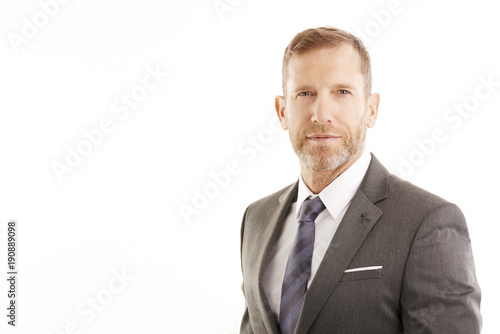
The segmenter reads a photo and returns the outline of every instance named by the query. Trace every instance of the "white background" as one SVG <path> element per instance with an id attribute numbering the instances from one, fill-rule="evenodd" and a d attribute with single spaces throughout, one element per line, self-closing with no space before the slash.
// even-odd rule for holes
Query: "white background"
<path id="1" fill-rule="evenodd" d="M 274 128 L 274 97 L 281 93 L 281 61 L 284 48 L 296 33 L 306 28 L 330 25 L 363 34 L 372 58 L 374 87 L 382 96 L 377 126 L 369 132 L 369 148 L 391 171 L 459 205 L 467 218 L 482 292 L 483 333 L 498 333 L 498 222 L 498 136 L 500 89 L 498 85 L 458 124 L 444 121 L 447 109 L 473 100 L 481 77 L 500 82 L 498 35 L 500 24 L 494 2 L 486 0 L 466 1 L 395 0 L 359 1 L 320 1 L 206 0 L 172 1 L 149 0 L 67 1 L 45 23 L 40 3 L 34 0 L 0 1 L 0 222 L 3 235 L 9 218 L 19 221 L 19 263 L 18 328 L 6 326 L 6 280 L 0 283 L 1 333 L 236 333 L 243 307 L 239 261 L 239 226 L 246 205 L 297 180 L 299 167 L 285 133 Z M 111 119 L 114 127 L 71 172 L 64 173 L 59 181 L 52 163 L 64 164 L 69 149 L 86 140 L 83 131 L 95 130 L 103 119 Z M 123 120 L 113 109 L 113 102 L 140 86 L 150 67 L 169 73 Z M 416 141 L 427 141 L 436 127 L 443 130 L 446 140 L 418 154 Z M 221 174 L 232 160 L 238 170 L 215 186 L 209 173 Z M 16 48 L 12 35 L 22 36 L 27 20 L 40 26 Z M 402 159 L 417 161 L 412 172 L 401 173 Z M 132 278 L 121 287 L 114 275 L 123 271 Z M 2 242 L 1 269 L 6 274 L 5 238 Z M 90 315 L 92 297 L 100 303 L 93 319 Z M 180 207 L 196 209 L 185 220 Z M 210 196 L 204 202 L 197 191 Z"/>

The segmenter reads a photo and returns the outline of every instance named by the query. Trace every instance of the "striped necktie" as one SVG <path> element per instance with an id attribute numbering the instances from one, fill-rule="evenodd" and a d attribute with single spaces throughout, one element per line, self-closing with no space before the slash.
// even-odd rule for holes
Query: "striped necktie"
<path id="1" fill-rule="evenodd" d="M 312 199 L 306 199 L 302 204 L 300 208 L 298 229 L 292 244 L 287 264 L 283 282 L 280 309 L 280 330 L 281 334 L 293 334 L 298 320 L 311 271 L 311 265 L 314 246 L 315 232 L 315 220 L 319 214 L 325 207 L 319 197 Z"/>

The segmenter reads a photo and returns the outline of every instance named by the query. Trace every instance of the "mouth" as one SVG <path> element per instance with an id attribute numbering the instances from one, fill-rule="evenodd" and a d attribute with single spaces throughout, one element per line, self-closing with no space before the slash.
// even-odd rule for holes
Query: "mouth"
<path id="1" fill-rule="evenodd" d="M 324 142 L 333 141 L 339 139 L 340 137 L 335 135 L 324 133 L 316 133 L 318 134 L 313 134 L 306 137 L 306 139 L 316 142 Z"/>

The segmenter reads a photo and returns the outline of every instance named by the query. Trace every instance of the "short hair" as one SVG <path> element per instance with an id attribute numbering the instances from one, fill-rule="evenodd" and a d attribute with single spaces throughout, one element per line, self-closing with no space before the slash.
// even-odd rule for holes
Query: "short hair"
<path id="1" fill-rule="evenodd" d="M 286 97 L 286 84 L 288 73 L 288 65 L 292 56 L 296 55 L 300 55 L 312 50 L 321 48 L 336 47 L 346 43 L 352 46 L 359 54 L 361 61 L 361 73 L 363 74 L 365 81 L 364 89 L 366 98 L 371 94 L 372 84 L 371 66 L 369 53 L 360 39 L 353 34 L 337 28 L 325 26 L 325 27 L 307 29 L 297 34 L 288 45 L 284 54 L 282 68 L 282 83 L 283 93 Z"/>

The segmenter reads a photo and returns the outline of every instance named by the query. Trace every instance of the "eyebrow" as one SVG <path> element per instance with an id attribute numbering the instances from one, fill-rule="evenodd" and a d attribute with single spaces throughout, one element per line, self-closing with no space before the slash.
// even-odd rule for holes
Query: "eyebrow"
<path id="1" fill-rule="evenodd" d="M 351 90 L 356 90 L 356 89 L 353 85 L 346 83 L 337 83 L 333 85 L 332 84 L 332 89 L 338 89 L 343 88 Z M 303 86 L 298 86 L 297 88 L 293 90 L 293 92 L 306 91 L 314 89 L 311 87 L 313 86 L 305 85 L 301 85 Z"/>
<path id="2" fill-rule="evenodd" d="M 293 92 L 304 91 L 310 90 L 312 89 L 311 86 L 305 85 L 301 86 L 300 86 L 294 89 L 293 88 Z"/>
<path id="3" fill-rule="evenodd" d="M 356 90 L 356 89 L 353 85 L 346 83 L 339 83 L 332 86 L 335 88 L 346 88 L 352 90 Z"/>

